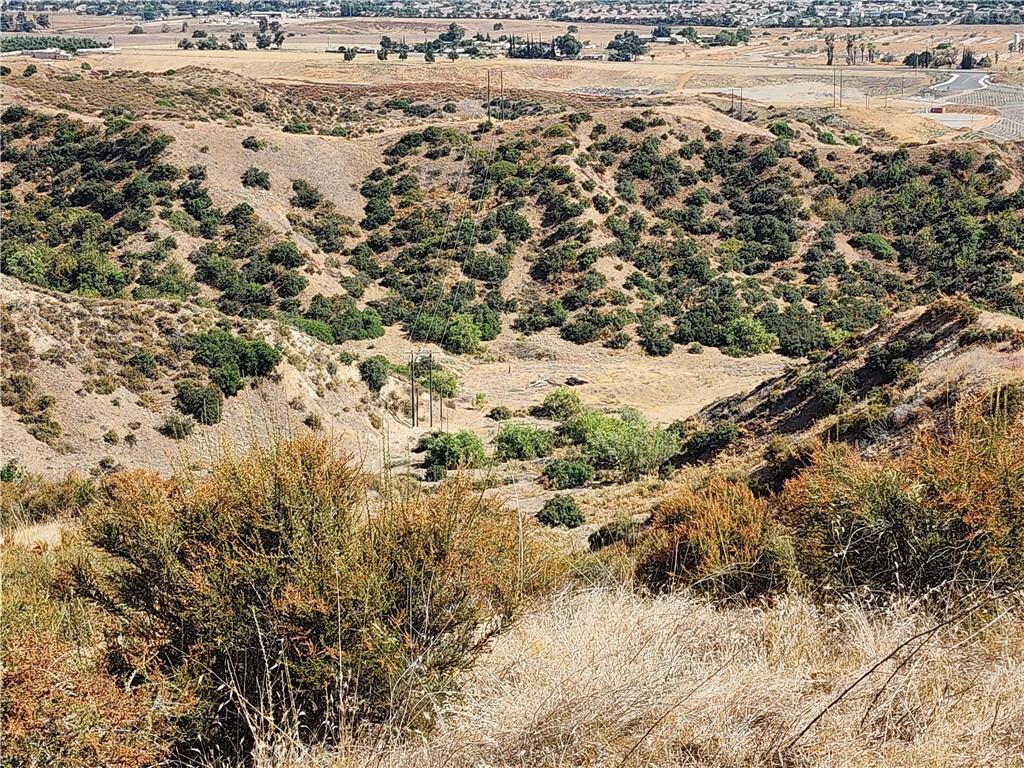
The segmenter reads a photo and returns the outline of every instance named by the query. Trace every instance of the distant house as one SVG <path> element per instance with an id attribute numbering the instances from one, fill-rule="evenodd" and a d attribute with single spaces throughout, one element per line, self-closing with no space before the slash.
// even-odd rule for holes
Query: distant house
<path id="1" fill-rule="evenodd" d="M 74 60 L 74 55 L 58 48 L 49 48 L 45 49 L 40 49 L 25 51 L 23 53 L 33 58 L 42 59 L 67 60 Z"/>

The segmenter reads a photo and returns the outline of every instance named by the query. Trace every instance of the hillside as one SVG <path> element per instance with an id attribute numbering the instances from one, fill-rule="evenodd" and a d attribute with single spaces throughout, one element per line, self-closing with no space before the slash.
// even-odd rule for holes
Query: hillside
<path id="1" fill-rule="evenodd" d="M 655 61 L 605 62 L 470 58 L 414 63 L 400 54 L 371 63 L 325 52 L 332 32 L 361 45 L 392 28 L 419 37 L 418 22 L 368 18 L 273 21 L 220 14 L 141 24 L 54 12 L 54 24 L 87 35 L 110 29 L 125 49 L 56 61 L 5 58 L 0 119 L 0 763 L 16 766 L 221 768 L 759 766 L 910 768 L 1024 763 L 1024 164 L 1022 147 L 932 125 L 919 100 L 937 73 L 913 73 L 871 63 L 846 68 L 846 107 L 828 106 L 836 70 L 816 65 L 826 54 L 767 32 L 738 45 L 658 44 Z M 448 19 L 428 19 L 422 30 L 458 38 Z"/>
<path id="2" fill-rule="evenodd" d="M 219 323 L 279 347 L 283 365 L 260 389 L 278 425 L 315 415 L 323 427 L 366 443 L 381 442 L 366 413 L 377 408 L 355 384 L 357 360 L 376 349 L 400 369 L 411 345 L 432 347 L 459 378 L 459 398 L 467 408 L 483 393 L 490 402 L 524 410 L 537 402 L 529 385 L 578 378 L 592 383 L 590 403 L 635 405 L 664 422 L 687 417 L 716 398 L 749 389 L 780 370 L 781 358 L 823 354 L 886 317 L 945 294 L 1020 315 L 1020 154 L 982 144 L 869 151 L 869 134 L 834 135 L 809 113 L 750 113 L 743 123 L 702 104 L 609 108 L 598 101 L 560 113 L 527 95 L 504 104 L 506 119 L 490 125 L 471 118 L 483 108 L 460 102 L 450 114 L 434 96 L 424 100 L 426 118 L 391 116 L 411 109 L 409 98 L 373 111 L 388 129 L 356 139 L 283 132 L 273 123 L 309 119 L 310 97 L 205 69 L 143 78 L 171 101 L 194 97 L 186 118 L 167 108 L 143 107 L 146 90 L 115 88 L 124 77 L 83 73 L 90 92 L 54 77 L 27 79 L 17 90 L 52 102 L 76 87 L 94 108 L 88 119 L 13 105 L 4 112 L 4 273 L 52 292 L 49 297 L 9 280 L 3 285 L 14 316 L 70 292 L 75 311 L 147 316 L 146 324 L 119 325 L 120 355 L 76 355 L 87 367 L 66 378 L 46 359 L 40 382 L 69 430 L 62 442 L 50 434 L 48 450 L 7 431 L 5 447 L 35 468 L 74 466 L 53 452 L 84 451 L 89 465 L 102 460 L 164 466 L 175 445 L 149 433 L 137 453 L 101 440 L 163 423 L 182 377 L 213 388 L 228 433 L 239 435 L 266 418 L 233 381 L 229 389 L 168 351 L 166 313 L 189 318 L 199 332 Z M 164 362 L 150 396 L 119 412 L 110 382 L 91 395 L 89 427 L 72 404 L 92 385 L 88 365 L 128 364 L 131 343 Z M 33 351 L 45 358 L 54 344 L 76 344 L 73 327 L 34 327 Z M 249 111 L 241 100 L 253 87 L 274 109 Z M 389 453 L 408 451 L 413 432 L 390 438 Z M 399 377 L 388 410 L 404 419 Z M 456 408 L 455 425 L 471 425 L 477 417 Z M 204 99 L 215 122 L 194 121 Z M 200 425 L 192 442 L 221 435 Z M 232 98 L 244 117 L 226 120 Z M 26 419 L 7 410 L 8 423 Z"/>

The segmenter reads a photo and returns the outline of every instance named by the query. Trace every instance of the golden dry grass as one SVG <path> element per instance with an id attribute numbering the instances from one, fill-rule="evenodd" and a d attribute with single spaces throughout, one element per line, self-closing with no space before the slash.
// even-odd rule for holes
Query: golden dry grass
<path id="1" fill-rule="evenodd" d="M 353 768 L 372 765 L 399 768 L 454 766 L 776 766 L 835 767 L 1024 766 L 1024 619 L 998 609 L 972 627 L 951 625 L 909 645 L 869 675 L 797 741 L 793 737 L 857 678 L 907 640 L 939 622 L 918 607 L 903 604 L 883 612 L 848 606 L 819 608 L 794 596 L 769 606 L 716 609 L 683 593 L 648 599 L 626 591 L 598 590 L 557 595 L 500 639 L 471 675 L 461 702 L 444 713 L 433 736 L 418 745 L 361 747 L 289 757 L 265 744 L 259 768 Z"/>

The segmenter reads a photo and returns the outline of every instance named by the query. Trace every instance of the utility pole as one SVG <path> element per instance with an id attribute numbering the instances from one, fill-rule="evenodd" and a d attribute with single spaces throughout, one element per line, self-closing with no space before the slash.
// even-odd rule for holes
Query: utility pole
<path id="1" fill-rule="evenodd" d="M 842 108 L 843 92 L 843 71 L 840 67 L 839 76 L 839 107 Z"/>
<path id="2" fill-rule="evenodd" d="M 414 429 L 417 425 L 416 392 L 415 389 L 415 353 L 410 351 L 409 378 L 410 388 L 411 418 L 412 426 Z"/>
<path id="3" fill-rule="evenodd" d="M 741 86 L 740 91 L 739 119 L 741 122 L 743 119 L 744 106 L 743 93 L 743 89 Z"/>
<path id="4" fill-rule="evenodd" d="M 491 122 L 491 70 L 488 68 L 487 73 L 486 100 L 487 110 L 487 121 L 489 125 Z"/>
<path id="5" fill-rule="evenodd" d="M 835 68 L 833 68 L 833 108 L 835 109 L 837 105 L 836 97 L 837 77 L 837 72 Z"/>
<path id="6" fill-rule="evenodd" d="M 504 122 L 505 116 L 505 96 L 503 80 L 503 67 L 499 71 L 499 79 L 500 101 L 499 109 L 500 115 L 500 119 Z"/>
<path id="7" fill-rule="evenodd" d="M 434 419 L 433 396 L 434 392 L 433 385 L 433 375 L 432 352 L 430 352 L 428 356 L 428 377 L 429 399 L 429 420 L 430 428 L 432 429 L 434 425 Z"/>
<path id="8" fill-rule="evenodd" d="M 735 111 L 735 88 L 731 89 L 730 106 L 730 114 Z"/>

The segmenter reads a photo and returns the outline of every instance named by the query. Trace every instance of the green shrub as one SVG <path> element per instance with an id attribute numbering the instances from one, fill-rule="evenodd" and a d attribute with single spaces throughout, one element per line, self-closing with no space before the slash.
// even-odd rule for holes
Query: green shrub
<path id="1" fill-rule="evenodd" d="M 248 340 L 234 336 L 230 332 L 216 328 L 201 334 L 196 334 L 190 338 L 190 344 L 194 352 L 193 358 L 195 362 L 214 370 L 236 367 L 240 376 L 266 377 L 272 373 L 281 360 L 281 352 L 260 340 Z"/>
<path id="2" fill-rule="evenodd" d="M 553 487 L 559 490 L 582 487 L 593 479 L 595 472 L 594 467 L 586 461 L 578 459 L 558 459 L 549 463 L 544 469 L 542 474 Z"/>
<path id="3" fill-rule="evenodd" d="M 505 425 L 498 433 L 495 439 L 496 451 L 496 456 L 502 460 L 518 459 L 527 460 L 539 458 L 549 455 L 553 449 L 553 435 L 547 431 L 529 424 L 520 422 Z"/>
<path id="4" fill-rule="evenodd" d="M 289 317 L 288 322 L 308 335 L 313 337 L 328 344 L 336 344 L 331 326 L 324 322 L 298 317 Z"/>
<path id="5" fill-rule="evenodd" d="M 737 440 L 740 435 L 740 430 L 736 425 L 728 423 L 722 423 L 709 430 L 698 430 L 691 435 L 684 445 L 682 451 L 684 458 L 692 461 L 705 460 L 716 455 Z"/>
<path id="6" fill-rule="evenodd" d="M 453 354 L 462 354 L 476 352 L 481 342 L 481 333 L 479 328 L 471 315 L 467 314 L 456 314 L 451 318 L 451 322 L 442 338 L 442 347 Z"/>
<path id="7" fill-rule="evenodd" d="M 184 380 L 177 383 L 175 401 L 178 408 L 182 413 L 194 417 L 200 424 L 211 425 L 220 422 L 223 400 L 222 392 L 192 380 Z"/>
<path id="8" fill-rule="evenodd" d="M 562 430 L 565 436 L 580 447 L 583 458 L 597 469 L 615 472 L 624 480 L 632 479 L 657 470 L 667 462 L 677 451 L 676 437 L 664 430 L 647 424 L 640 414 L 632 409 L 625 409 L 622 419 L 609 416 L 593 411 L 586 411 L 564 424 Z"/>
<path id="9" fill-rule="evenodd" d="M 565 494 L 559 494 L 546 501 L 536 516 L 538 521 L 543 525 L 550 527 L 560 527 L 575 528 L 585 523 L 585 518 L 577 503 L 573 497 Z"/>
<path id="10" fill-rule="evenodd" d="M 266 142 L 258 139 L 254 136 L 251 135 L 244 138 L 241 143 L 241 146 L 246 149 L 253 151 L 259 151 L 265 148 Z"/>
<path id="11" fill-rule="evenodd" d="M 889 260 L 895 259 L 898 255 L 896 249 L 891 245 L 887 239 L 880 235 L 873 233 L 862 233 L 851 237 L 848 242 L 852 247 L 865 250 L 875 257 L 880 259 Z"/>
<path id="12" fill-rule="evenodd" d="M 388 381 L 388 376 L 390 365 L 385 357 L 377 355 L 362 361 L 359 365 L 359 372 L 361 380 L 366 383 L 369 389 L 375 393 L 379 394 Z"/>
<path id="13" fill-rule="evenodd" d="M 191 417 L 177 414 L 170 414 L 161 425 L 158 430 L 161 434 L 172 439 L 180 440 L 190 435 L 193 430 L 195 422 Z"/>
<path id="14" fill-rule="evenodd" d="M 558 387 L 547 394 L 541 404 L 530 410 L 534 415 L 559 421 L 567 421 L 577 416 L 584 410 L 578 393 L 569 387 Z"/>
<path id="15" fill-rule="evenodd" d="M 149 378 L 155 377 L 157 370 L 157 362 L 155 357 L 149 350 L 140 350 L 131 357 L 128 361 L 128 365 Z"/>
<path id="16" fill-rule="evenodd" d="M 462 430 L 455 433 L 436 433 L 430 436 L 425 445 L 426 453 L 423 464 L 427 467 L 438 465 L 448 469 L 455 469 L 461 466 L 478 467 L 486 464 L 486 458 L 484 446 L 478 435 L 470 430 Z"/>
<path id="17" fill-rule="evenodd" d="M 269 173 L 255 167 L 249 167 L 243 173 L 241 177 L 242 186 L 260 188 L 266 190 L 271 190 L 271 185 Z"/>
<path id="18" fill-rule="evenodd" d="M 747 357 L 765 353 L 778 345 L 779 341 L 778 337 L 768 331 L 761 322 L 748 315 L 744 315 L 731 320 L 725 329 L 725 346 L 722 352 L 735 357 Z"/>
<path id="19" fill-rule="evenodd" d="M 499 422 L 506 421 L 512 418 L 513 415 L 512 410 L 505 406 L 495 406 L 488 414 L 488 418 Z"/>
<path id="20" fill-rule="evenodd" d="M 780 120 L 769 124 L 768 129 L 771 133 L 780 138 L 787 139 L 794 139 L 796 134 L 787 122 Z"/>

